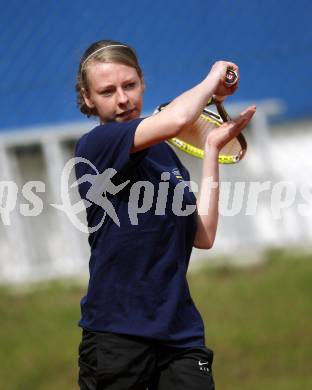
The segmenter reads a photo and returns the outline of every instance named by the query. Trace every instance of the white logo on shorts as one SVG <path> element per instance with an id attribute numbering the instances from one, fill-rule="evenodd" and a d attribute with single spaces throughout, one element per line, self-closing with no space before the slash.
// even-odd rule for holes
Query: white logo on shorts
<path id="1" fill-rule="evenodd" d="M 205 371 L 208 372 L 210 371 L 208 367 L 205 366 L 210 363 L 208 362 L 202 362 L 201 359 L 198 363 L 199 366 L 201 371 Z"/>

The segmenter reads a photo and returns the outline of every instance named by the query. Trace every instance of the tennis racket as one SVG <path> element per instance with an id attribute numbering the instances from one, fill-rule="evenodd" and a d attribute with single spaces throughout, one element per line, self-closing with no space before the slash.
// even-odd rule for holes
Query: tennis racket
<path id="1" fill-rule="evenodd" d="M 210 100 L 200 116 L 189 128 L 185 128 L 179 135 L 180 136 L 168 140 L 168 142 L 182 151 L 194 157 L 203 159 L 205 153 L 204 148 L 205 142 L 208 134 L 214 129 L 221 126 L 225 122 L 230 121 L 231 119 L 223 105 L 224 104 L 214 97 L 210 99 Z M 239 135 L 226 144 L 220 151 L 219 156 L 219 164 L 233 164 L 239 162 L 245 155 L 247 148 L 247 143 L 243 135 L 239 133 Z M 224 83 L 229 86 L 235 84 L 237 80 L 237 76 L 235 72 L 229 69 Z M 156 107 L 155 113 L 160 112 L 169 102 Z"/>

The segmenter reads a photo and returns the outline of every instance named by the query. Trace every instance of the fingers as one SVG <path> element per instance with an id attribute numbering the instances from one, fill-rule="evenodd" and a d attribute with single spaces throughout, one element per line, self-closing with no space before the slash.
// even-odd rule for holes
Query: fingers
<path id="1" fill-rule="evenodd" d="M 226 86 L 227 88 L 227 94 L 230 95 L 234 94 L 238 87 L 238 80 L 235 84 L 235 85 L 230 86 Z"/>
<path id="2" fill-rule="evenodd" d="M 249 123 L 256 111 L 256 107 L 257 106 L 253 105 L 247 108 L 236 118 L 229 122 L 224 123 L 222 126 L 226 126 L 228 131 L 232 138 L 233 137 L 234 137 L 240 133 Z"/>
<path id="3" fill-rule="evenodd" d="M 241 115 L 242 119 L 241 127 L 242 129 L 246 127 L 252 118 L 256 111 L 256 106 L 254 105 L 249 107 L 245 110 L 243 112 Z"/>
<path id="4" fill-rule="evenodd" d="M 213 66 L 209 74 L 213 78 L 218 81 L 217 82 L 214 94 L 223 97 L 234 94 L 238 87 L 239 77 L 239 68 L 235 63 L 227 61 L 217 61 Z M 233 70 L 237 75 L 237 80 L 235 84 L 229 85 L 225 82 L 228 69 Z"/>
<path id="5" fill-rule="evenodd" d="M 209 134 L 206 140 L 206 144 L 210 147 L 215 145 L 219 150 L 232 139 L 238 135 L 248 124 L 256 111 L 256 107 L 257 106 L 253 105 L 244 110 L 238 117 L 233 120 L 228 122 L 224 122 L 218 129 L 216 129 Z"/>
<path id="6" fill-rule="evenodd" d="M 252 113 L 252 116 L 256 110 L 256 105 L 252 105 L 248 107 L 243 111 L 241 112 L 240 116 L 244 116 L 248 114 L 248 113 Z"/>
<path id="7" fill-rule="evenodd" d="M 216 61 L 210 70 L 209 74 L 215 75 L 215 76 L 220 82 L 224 82 L 227 70 L 230 69 L 234 71 L 237 75 L 237 76 L 239 80 L 239 69 L 237 65 L 235 63 L 227 61 Z"/>
<path id="8" fill-rule="evenodd" d="M 254 105 L 247 107 L 236 119 L 234 119 L 235 126 L 239 127 L 241 130 L 246 127 L 252 118 L 256 111 L 256 106 Z"/>
<path id="9" fill-rule="evenodd" d="M 239 69 L 238 67 L 235 63 L 228 61 L 225 62 L 228 64 L 228 67 L 235 71 L 238 75 L 239 77 Z"/>

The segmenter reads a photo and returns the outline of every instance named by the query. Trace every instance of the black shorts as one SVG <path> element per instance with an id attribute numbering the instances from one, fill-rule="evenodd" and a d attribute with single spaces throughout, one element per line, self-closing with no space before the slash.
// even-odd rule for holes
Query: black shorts
<path id="1" fill-rule="evenodd" d="M 145 338 L 109 333 L 92 332 L 83 330 L 81 342 L 79 346 L 79 378 L 78 382 L 81 390 L 192 390 L 214 390 L 212 371 L 213 352 L 206 347 L 176 348 L 164 346 Z"/>

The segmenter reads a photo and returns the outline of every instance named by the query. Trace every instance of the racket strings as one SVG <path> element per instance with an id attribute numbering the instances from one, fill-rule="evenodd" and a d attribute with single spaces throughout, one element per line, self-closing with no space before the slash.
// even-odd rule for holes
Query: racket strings
<path id="1" fill-rule="evenodd" d="M 206 107 L 203 112 L 194 124 L 191 126 L 182 130 L 179 134 L 179 136 L 168 140 L 168 142 L 184 152 L 195 157 L 203 159 L 204 155 L 205 145 L 208 134 L 214 129 L 220 127 L 223 122 L 222 117 L 228 118 L 228 116 L 223 106 L 221 104 L 222 113 L 219 106 L 211 104 L 209 104 L 209 109 L 212 105 L 216 111 L 210 110 Z M 232 164 L 236 163 L 242 159 L 246 152 L 247 144 L 244 135 L 240 134 L 225 145 L 219 153 L 219 163 L 224 164 Z M 158 107 L 156 113 L 162 110 L 167 105 L 165 104 Z"/>
<path id="2" fill-rule="evenodd" d="M 211 117 L 206 113 L 201 115 L 193 125 L 182 131 L 179 135 L 178 139 L 183 141 L 200 149 L 204 149 L 207 136 L 212 130 L 217 128 L 221 126 L 222 122 L 217 120 L 215 117 Z M 223 147 L 220 152 L 220 155 L 233 156 L 235 157 L 240 155 L 241 150 L 241 146 L 237 139 L 235 138 Z"/>
<path id="3" fill-rule="evenodd" d="M 241 145 L 237 138 L 235 138 L 229 142 L 221 149 L 220 154 L 221 155 L 239 157 L 242 149 Z M 202 119 L 208 123 L 211 122 L 214 124 L 213 128 L 220 127 L 223 122 L 222 122 L 221 118 L 220 121 L 216 120 L 214 116 L 212 117 L 207 114 L 205 114 L 205 120 L 204 118 Z M 207 132 L 206 137 L 212 128 L 211 126 L 207 127 Z"/>
<path id="4" fill-rule="evenodd" d="M 185 129 L 180 133 L 178 138 L 199 148 L 203 149 L 204 147 L 207 136 L 211 130 L 217 127 L 216 125 L 211 122 L 206 120 L 201 117 L 199 117 L 197 121 L 193 123 L 193 125 Z"/>

